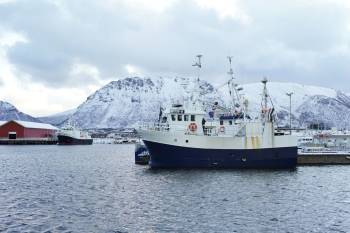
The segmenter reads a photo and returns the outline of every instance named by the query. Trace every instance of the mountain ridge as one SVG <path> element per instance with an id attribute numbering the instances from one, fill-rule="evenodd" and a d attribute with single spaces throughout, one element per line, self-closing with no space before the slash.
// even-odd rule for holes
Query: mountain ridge
<path id="1" fill-rule="evenodd" d="M 28 114 L 24 113 L 20 111 L 13 105 L 5 101 L 1 101 L 0 99 L 0 119 L 1 121 L 16 120 L 28 121 L 37 122 L 41 123 L 42 122 L 38 119 Z"/>
<path id="2" fill-rule="evenodd" d="M 174 77 L 176 78 L 150 77 L 126 77 L 109 83 L 89 96 L 65 121 L 69 120 L 74 122 L 79 126 L 83 128 L 101 128 L 136 127 L 139 122 L 146 121 L 153 121 L 157 119 L 160 106 L 165 106 L 175 101 L 181 101 L 186 98 L 194 87 L 196 80 L 192 78 Z M 293 125 L 304 127 L 315 122 L 323 122 L 332 127 L 332 126 L 340 128 L 349 127 L 350 111 L 350 96 L 343 92 L 330 88 L 307 85 L 289 82 L 269 82 L 267 86 L 276 110 L 278 118 L 278 124 L 284 126 L 289 125 L 289 97 L 285 94 L 288 92 L 293 92 L 292 99 L 292 113 Z M 255 82 L 241 85 L 244 93 L 249 102 L 248 110 L 252 113 L 258 113 L 260 108 L 261 98 L 262 84 Z M 220 101 L 218 102 L 228 105 L 229 96 L 228 91 L 225 87 L 218 90 L 213 85 L 206 81 L 200 80 L 201 91 L 208 93 L 200 98 L 208 102 Z"/>

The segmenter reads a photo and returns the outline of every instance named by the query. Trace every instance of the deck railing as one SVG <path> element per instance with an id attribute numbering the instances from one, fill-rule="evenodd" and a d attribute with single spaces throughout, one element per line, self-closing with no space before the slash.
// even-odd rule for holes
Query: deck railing
<path id="1" fill-rule="evenodd" d="M 160 123 L 143 123 L 140 125 L 140 129 L 144 129 L 158 131 L 168 131 L 170 130 L 169 125 L 170 124 Z"/>
<path id="2" fill-rule="evenodd" d="M 154 131 L 164 131 L 183 132 L 184 134 L 191 135 L 195 135 L 216 136 L 245 136 L 240 134 L 245 126 L 246 125 L 244 125 L 240 127 L 231 128 L 227 127 L 223 130 L 219 126 L 215 127 L 204 127 L 194 132 L 191 131 L 187 128 L 184 129 L 183 127 L 179 128 L 173 126 L 170 130 L 170 128 L 169 124 L 165 123 L 142 123 L 139 128 Z"/>

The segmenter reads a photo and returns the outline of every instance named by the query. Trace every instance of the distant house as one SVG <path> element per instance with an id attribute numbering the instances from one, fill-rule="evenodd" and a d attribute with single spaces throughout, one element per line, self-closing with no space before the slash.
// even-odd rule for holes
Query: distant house
<path id="1" fill-rule="evenodd" d="M 0 139 L 37 139 L 52 138 L 56 137 L 57 128 L 51 125 L 42 123 L 31 122 L 15 120 L 10 120 L 12 121 L 0 121 Z"/>

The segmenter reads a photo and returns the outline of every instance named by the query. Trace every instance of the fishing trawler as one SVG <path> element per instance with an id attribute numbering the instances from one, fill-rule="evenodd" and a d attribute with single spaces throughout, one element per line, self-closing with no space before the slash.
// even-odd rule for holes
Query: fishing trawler
<path id="1" fill-rule="evenodd" d="M 70 124 L 68 124 L 60 130 L 57 135 L 59 145 L 91 145 L 93 142 L 93 140 L 90 135 L 86 132 L 80 130 L 76 128 Z"/>
<path id="2" fill-rule="evenodd" d="M 267 89 L 267 80 L 263 79 L 262 106 L 257 118 L 253 120 L 247 113 L 248 101 L 239 93 L 242 89 L 236 84 L 231 65 L 231 57 L 229 57 L 230 67 L 230 79 L 227 83 L 232 101 L 232 107 L 226 112 L 219 108 L 217 103 L 213 104 L 208 114 L 203 108 L 204 104 L 199 100 L 199 89 L 193 90 L 190 98 L 182 104 L 176 103 L 162 113 L 158 123 L 151 125 L 144 125 L 139 131 L 144 143 L 150 154 L 149 166 L 153 168 L 268 168 L 294 168 L 297 163 L 297 138 L 292 135 L 276 132 L 274 126 L 274 108 L 268 105 L 272 102 Z M 195 65 L 200 71 L 201 65 L 201 55 Z"/>

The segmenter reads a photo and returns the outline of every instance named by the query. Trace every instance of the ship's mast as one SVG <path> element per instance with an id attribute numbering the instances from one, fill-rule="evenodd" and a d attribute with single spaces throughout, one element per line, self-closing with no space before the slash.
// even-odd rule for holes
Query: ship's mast
<path id="1" fill-rule="evenodd" d="M 229 69 L 230 67 L 228 74 L 230 75 L 231 79 L 234 79 L 233 75 L 234 73 L 233 74 L 232 64 L 232 60 L 233 56 L 229 56 L 227 57 L 229 61 Z"/>
<path id="2" fill-rule="evenodd" d="M 235 110 L 236 106 L 236 99 L 235 95 L 237 94 L 235 90 L 235 84 L 234 79 L 235 79 L 233 75 L 232 62 L 232 56 L 228 56 L 229 65 L 229 69 L 228 74 L 230 78 L 228 82 L 229 92 L 230 95 L 232 100 L 232 107 L 233 111 Z"/>
<path id="3" fill-rule="evenodd" d="M 266 77 L 264 77 L 262 81 L 261 81 L 264 87 L 263 88 L 262 104 L 263 106 L 262 105 L 263 109 L 267 110 L 266 109 L 268 108 L 267 104 L 269 95 L 268 94 L 267 87 L 267 83 L 268 81 Z"/>
<path id="4" fill-rule="evenodd" d="M 190 95 L 190 91 L 188 87 L 189 85 L 189 79 L 187 78 L 183 78 L 185 79 L 181 79 L 181 83 L 180 84 L 184 90 L 185 94 L 183 97 L 182 102 L 183 104 L 188 103 Z"/>
<path id="5" fill-rule="evenodd" d="M 196 86 L 195 86 L 191 96 L 192 104 L 195 105 L 199 98 L 200 92 L 200 77 L 202 65 L 201 60 L 201 58 L 204 56 L 199 54 L 199 55 L 195 56 L 197 57 L 197 61 L 191 66 L 197 67 L 197 79 Z"/>
<path id="6" fill-rule="evenodd" d="M 199 81 L 201 68 L 202 68 L 201 57 L 202 59 L 203 55 L 200 55 L 200 54 L 196 56 L 198 60 L 197 60 L 195 64 L 191 65 L 197 67 L 198 67 L 197 72 L 197 81 Z"/>
<path id="7" fill-rule="evenodd" d="M 232 101 L 232 108 L 233 112 L 235 112 L 237 108 L 242 111 L 243 114 L 245 119 L 245 109 L 243 105 L 242 107 L 242 94 L 240 93 L 238 93 L 244 89 L 242 87 L 238 87 L 238 85 L 235 81 L 234 73 L 232 67 L 232 56 L 228 56 L 229 65 L 229 69 L 228 74 L 230 78 L 230 79 L 228 82 L 229 93 L 231 97 Z"/>
<path id="8" fill-rule="evenodd" d="M 262 101 L 261 106 L 262 104 L 262 117 L 265 121 L 269 121 L 273 122 L 273 118 L 274 108 L 273 103 L 267 89 L 267 83 L 268 81 L 266 77 L 264 77 L 262 81 L 261 81 L 263 85 Z M 269 99 L 271 103 L 271 108 L 268 107 L 268 103 Z"/>

